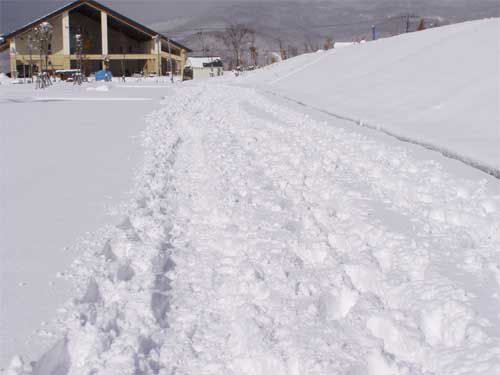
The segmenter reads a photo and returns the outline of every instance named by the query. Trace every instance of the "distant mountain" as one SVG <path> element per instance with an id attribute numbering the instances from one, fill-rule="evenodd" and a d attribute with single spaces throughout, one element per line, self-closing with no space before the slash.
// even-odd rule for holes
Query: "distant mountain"
<path id="1" fill-rule="evenodd" d="M 195 13 L 185 11 L 184 16 L 167 18 L 152 24 L 152 27 L 191 47 L 195 54 L 223 55 L 227 60 L 231 58 L 226 47 L 218 37 L 228 23 L 242 23 L 256 30 L 256 39 L 255 44 L 260 52 L 260 63 L 264 62 L 265 56 L 272 52 L 279 52 L 281 45 L 288 55 L 321 48 L 328 37 L 336 41 L 353 41 L 371 38 L 371 26 L 375 24 L 378 37 L 384 37 L 405 32 L 407 27 L 412 31 L 416 30 L 422 19 L 426 28 L 475 19 L 499 16 L 499 6 L 497 0 L 472 1 L 468 0 L 421 0 L 417 2 L 392 0 L 354 0 L 350 1 L 340 0 L 300 1 L 239 1 L 235 2 L 219 1 L 207 3 Z M 243 57 L 248 56 L 248 48 L 243 48 Z M 177 3 L 176 14 L 182 5 Z M 411 16 L 407 23 L 407 15 Z"/>

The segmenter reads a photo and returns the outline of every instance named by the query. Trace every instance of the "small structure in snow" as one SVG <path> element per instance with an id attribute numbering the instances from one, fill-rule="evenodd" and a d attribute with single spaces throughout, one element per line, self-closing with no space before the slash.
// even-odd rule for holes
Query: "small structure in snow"
<path id="1" fill-rule="evenodd" d="M 98 81 L 111 81 L 113 76 L 111 71 L 107 70 L 100 70 L 95 73 L 95 80 Z"/>
<path id="2" fill-rule="evenodd" d="M 187 59 L 184 71 L 184 80 L 198 79 L 214 77 L 223 75 L 223 62 L 221 58 L 217 56 L 207 57 L 190 57 Z"/>
<path id="3" fill-rule="evenodd" d="M 335 42 L 334 44 L 334 48 L 340 48 L 352 46 L 356 44 L 356 42 Z"/>

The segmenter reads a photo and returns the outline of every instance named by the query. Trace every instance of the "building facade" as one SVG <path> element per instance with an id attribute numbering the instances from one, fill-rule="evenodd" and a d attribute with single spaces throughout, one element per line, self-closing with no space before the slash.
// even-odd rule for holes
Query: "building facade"
<path id="1" fill-rule="evenodd" d="M 10 49 L 10 67 L 12 76 L 26 71 L 26 66 L 38 71 L 46 69 L 50 71 L 73 69 L 80 66 L 86 75 L 104 68 L 110 69 L 115 76 L 138 74 L 160 74 L 164 75 L 172 70 L 175 75 L 183 72 L 187 52 L 191 52 L 188 48 L 132 20 L 93 0 L 77 0 L 9 34 L 3 36 L 3 40 L 0 45 L 0 52 Z M 42 56 L 35 35 L 35 29 L 43 23 L 49 23 L 52 30 L 49 46 L 48 60 Z"/>
<path id="2" fill-rule="evenodd" d="M 220 76 L 223 75 L 223 63 L 222 59 L 218 56 L 211 56 L 207 57 L 188 57 L 185 65 L 183 77 L 187 80 L 192 79 L 202 79 Z"/>

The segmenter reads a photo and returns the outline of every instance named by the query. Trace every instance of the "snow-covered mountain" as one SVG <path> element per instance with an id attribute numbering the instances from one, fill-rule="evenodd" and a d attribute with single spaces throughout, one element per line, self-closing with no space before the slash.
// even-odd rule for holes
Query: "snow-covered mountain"
<path id="1" fill-rule="evenodd" d="M 322 0 L 324 1 L 262 1 L 210 2 L 210 7 L 201 7 L 202 13 L 193 15 L 187 18 L 183 17 L 158 21 L 153 24 L 155 28 L 175 36 L 187 43 L 199 54 L 202 50 L 199 36 L 194 35 L 198 29 L 205 29 L 205 34 L 215 34 L 214 30 L 221 30 L 228 23 L 243 23 L 255 29 L 259 36 L 258 48 L 262 50 L 278 50 L 280 40 L 285 48 L 294 48 L 303 53 L 305 48 L 314 49 L 321 48 L 327 36 L 337 41 L 351 41 L 371 38 L 371 26 L 375 23 L 379 37 L 399 34 L 406 31 L 406 20 L 404 16 L 409 14 L 413 16 L 409 21 L 409 31 L 417 29 L 420 20 L 424 19 L 428 27 L 499 15 L 498 2 L 488 0 L 475 2 L 446 0 L 437 2 L 432 0 L 413 2 L 389 0 L 375 1 L 355 0 L 357 1 Z M 212 40 L 208 37 L 208 46 L 215 50 L 223 50 L 223 45 Z"/>

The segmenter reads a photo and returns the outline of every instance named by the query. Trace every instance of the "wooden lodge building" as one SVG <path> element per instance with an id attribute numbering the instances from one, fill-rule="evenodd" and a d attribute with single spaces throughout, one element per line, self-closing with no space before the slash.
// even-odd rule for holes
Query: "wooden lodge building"
<path id="1" fill-rule="evenodd" d="M 50 71 L 74 69 L 78 66 L 78 58 L 85 74 L 93 73 L 104 68 L 111 70 L 114 76 L 131 75 L 137 73 L 165 75 L 170 70 L 169 55 L 172 60 L 172 69 L 175 74 L 182 74 L 184 67 L 188 48 L 132 20 L 93 0 L 77 0 L 6 35 L 0 39 L 0 53 L 10 49 L 10 68 L 12 76 L 21 74 L 31 65 L 35 71 L 39 71 L 41 66 L 45 69 L 46 64 Z M 32 36 L 35 28 L 47 21 L 52 27 L 52 34 L 49 46 L 48 62 L 41 56 Z M 81 35 L 80 52 L 77 57 L 76 34 Z"/>

